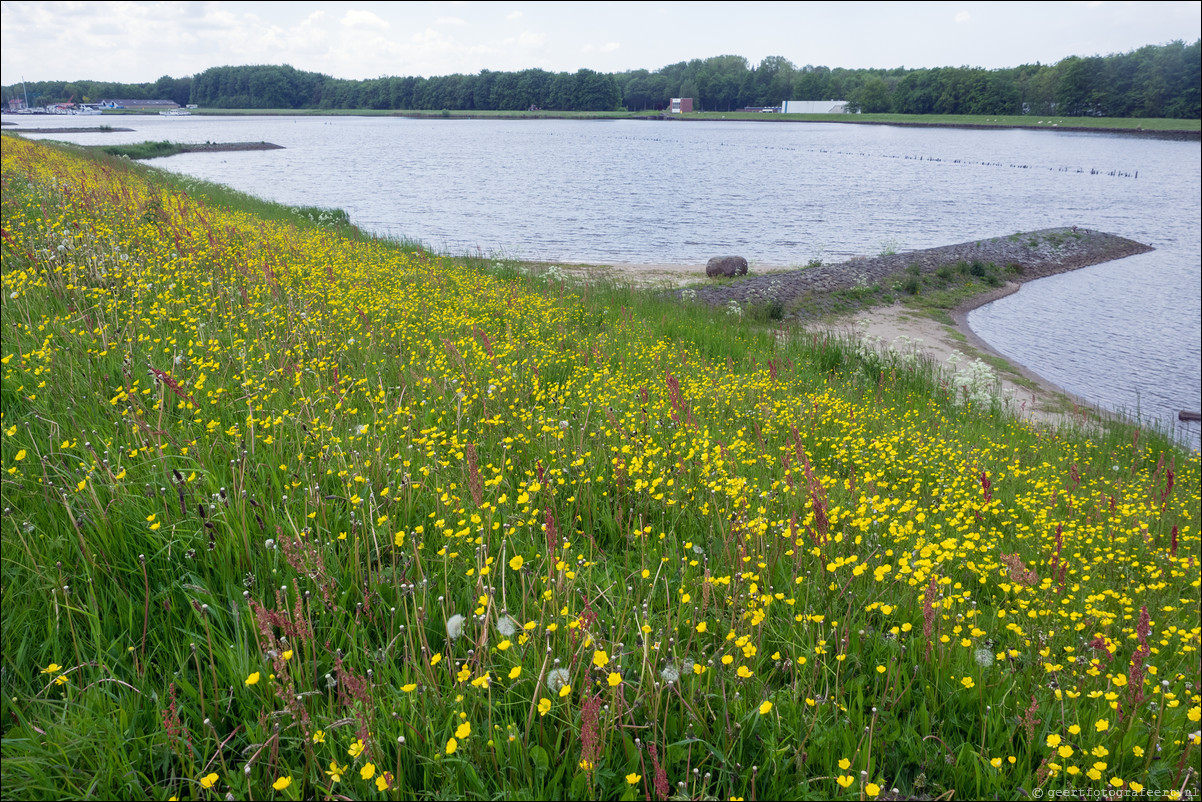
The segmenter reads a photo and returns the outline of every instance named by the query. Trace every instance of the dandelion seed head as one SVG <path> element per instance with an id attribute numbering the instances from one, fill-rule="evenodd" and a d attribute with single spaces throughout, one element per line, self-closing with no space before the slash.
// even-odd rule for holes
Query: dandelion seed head
<path id="1" fill-rule="evenodd" d="M 563 668 L 556 668 L 548 672 L 546 679 L 546 685 L 549 691 L 556 694 L 569 683 L 569 672 Z"/>

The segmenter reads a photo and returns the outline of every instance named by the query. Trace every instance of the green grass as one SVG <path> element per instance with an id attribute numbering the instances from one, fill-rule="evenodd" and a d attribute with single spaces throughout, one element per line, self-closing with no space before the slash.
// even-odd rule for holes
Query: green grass
<path id="1" fill-rule="evenodd" d="M 125 145 L 103 146 L 92 146 L 109 155 L 129 158 L 133 160 L 142 160 L 175 155 L 184 152 L 185 145 L 164 140 L 155 142 L 147 142 Z"/>
<path id="2" fill-rule="evenodd" d="M 582 283 L 549 266 L 438 256 L 409 243 L 366 238 L 335 211 L 284 207 L 109 156 L 12 139 L 3 147 L 0 366 L 0 538 L 0 726 L 5 798 L 580 798 L 872 798 L 990 798 L 1117 785 L 1197 790 L 1200 461 L 1160 433 L 1121 422 L 1041 429 L 926 362 L 792 325 L 767 306 L 734 313 L 609 281 Z"/>

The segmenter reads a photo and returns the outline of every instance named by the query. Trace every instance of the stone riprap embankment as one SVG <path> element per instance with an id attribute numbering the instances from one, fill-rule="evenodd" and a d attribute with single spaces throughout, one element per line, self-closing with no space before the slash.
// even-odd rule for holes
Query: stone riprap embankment
<path id="1" fill-rule="evenodd" d="M 183 144 L 180 153 L 206 152 L 226 152 L 283 149 L 283 146 L 261 141 L 255 142 L 209 143 Z"/>
<path id="2" fill-rule="evenodd" d="M 946 246 L 850 260 L 843 263 L 749 276 L 727 283 L 693 287 L 696 298 L 714 305 L 726 305 L 733 301 L 740 304 L 779 301 L 786 306 L 808 294 L 819 296 L 856 287 L 869 286 L 900 277 L 915 266 L 924 274 L 933 273 L 943 266 L 974 262 L 991 263 L 1003 268 L 1016 265 L 1018 269 L 1009 276 L 1009 280 L 1019 283 L 1153 250 L 1150 246 L 1118 236 L 1088 229 L 1065 227 L 1022 233 Z"/>

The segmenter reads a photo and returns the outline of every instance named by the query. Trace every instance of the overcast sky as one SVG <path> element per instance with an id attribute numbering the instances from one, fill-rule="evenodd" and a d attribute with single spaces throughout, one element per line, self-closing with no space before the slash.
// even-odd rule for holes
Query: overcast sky
<path id="1" fill-rule="evenodd" d="M 0 24 L 0 85 L 21 80 L 105 80 L 146 83 L 166 74 L 177 78 L 220 65 L 283 64 L 352 80 L 390 75 L 437 75 L 540 68 L 552 71 L 654 69 L 679 61 L 725 54 L 744 55 L 754 66 L 767 55 L 783 56 L 794 63 L 854 68 L 959 66 L 1006 67 L 1035 62 L 1054 63 L 1070 55 L 1104 55 L 1179 39 L 1192 42 L 1202 36 L 1202 2 L 530 2 L 23 2 L 3 0 Z"/>

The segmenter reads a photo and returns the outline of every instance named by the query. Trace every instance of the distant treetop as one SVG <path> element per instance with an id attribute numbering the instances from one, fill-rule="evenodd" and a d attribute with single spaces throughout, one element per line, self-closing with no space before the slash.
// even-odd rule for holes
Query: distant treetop
<path id="1" fill-rule="evenodd" d="M 692 97 L 697 111 L 732 111 L 747 107 L 779 106 L 783 101 L 846 100 L 850 109 L 867 113 L 1151 117 L 1196 119 L 1202 116 L 1202 39 L 1191 44 L 1179 41 L 1106 56 L 1069 57 L 1053 65 L 1036 64 L 993 70 L 969 67 L 857 69 L 799 66 L 780 56 L 769 56 L 753 68 L 744 56 L 726 55 L 675 63 L 654 71 L 638 70 L 609 74 L 587 70 L 553 73 L 538 69 L 429 77 L 386 77 L 350 81 L 282 65 L 212 67 L 194 76 L 176 79 L 166 76 L 147 84 L 119 84 L 81 80 L 30 82 L 25 87 L 32 105 L 60 102 L 94 102 L 103 97 L 168 98 L 181 105 L 192 103 L 208 108 L 523 111 L 534 108 L 552 111 L 666 110 L 672 97 Z M 3 87 L 4 102 L 24 91 L 21 86 Z"/>

